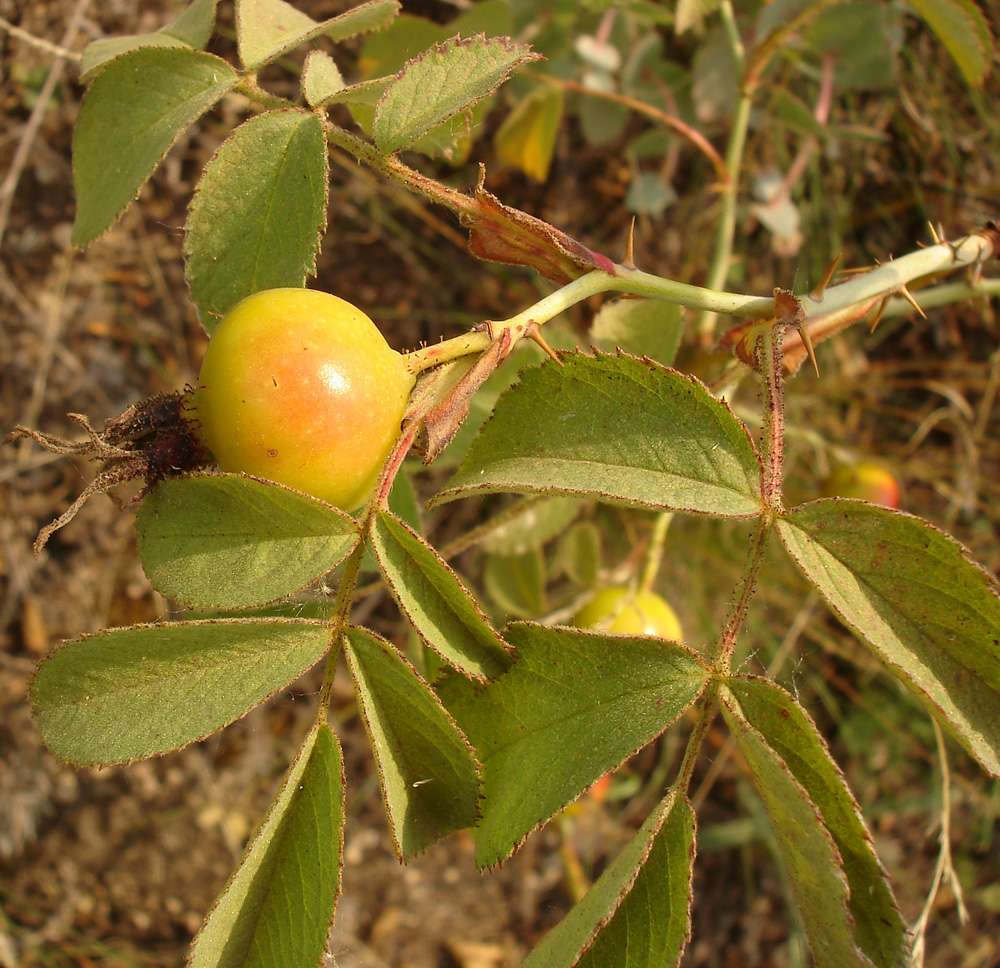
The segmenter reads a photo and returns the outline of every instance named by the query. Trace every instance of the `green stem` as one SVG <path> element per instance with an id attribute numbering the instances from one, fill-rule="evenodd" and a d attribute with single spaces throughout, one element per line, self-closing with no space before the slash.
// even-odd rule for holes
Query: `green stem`
<path id="1" fill-rule="evenodd" d="M 766 508 L 775 513 L 781 513 L 783 509 L 782 486 L 782 474 L 784 439 L 784 409 L 782 367 L 782 350 L 783 322 L 762 324 L 757 346 L 758 365 L 762 381 L 763 406 L 762 463 L 762 494 Z"/>
<path id="2" fill-rule="evenodd" d="M 725 156 L 725 164 L 728 177 L 723 187 L 713 255 L 706 278 L 707 288 L 720 291 L 725 285 L 730 272 L 736 229 L 736 215 L 739 185 L 739 176 L 742 166 L 753 96 L 753 88 L 743 83 L 731 126 Z M 731 4 L 727 0 L 718 8 L 738 77 L 743 77 L 746 69 L 746 54 Z M 702 343 L 707 345 L 714 340 L 717 312 L 709 307 L 703 307 L 696 321 L 696 328 Z"/>
<path id="3" fill-rule="evenodd" d="M 366 542 L 363 537 L 346 561 L 333 608 L 333 613 L 330 623 L 333 632 L 334 646 L 328 655 L 320 697 L 318 713 L 318 721 L 325 721 L 329 709 L 336 670 L 338 654 L 353 602 L 353 594 L 360 572 L 366 546 Z M 363 535 L 367 532 L 367 528 L 363 528 Z"/>
<path id="4" fill-rule="evenodd" d="M 613 274 L 598 269 L 580 277 L 509 319 L 488 324 L 494 338 L 504 329 L 512 329 L 517 340 L 532 321 L 541 325 L 588 297 L 603 292 L 645 296 L 703 311 L 752 318 L 765 318 L 774 312 L 774 298 L 724 291 L 691 285 L 616 264 Z M 916 279 L 983 263 L 994 255 L 995 242 L 988 232 L 979 232 L 956 242 L 945 242 L 914 251 L 845 282 L 829 287 L 818 299 L 806 294 L 797 298 L 805 319 L 842 311 L 849 313 L 852 307 L 875 303 Z M 492 340 L 488 332 L 473 332 L 406 354 L 407 366 L 415 373 L 463 356 L 483 352 Z M 917 302 L 932 306 L 978 294 L 992 294 L 1000 289 L 999 280 L 982 280 L 973 285 L 957 284 L 920 291 Z M 910 305 L 897 298 L 890 307 L 897 314 Z"/>
<path id="5" fill-rule="evenodd" d="M 720 20 L 731 51 L 738 74 L 742 76 L 745 70 L 746 61 L 745 50 L 737 25 L 733 8 L 730 0 L 724 0 L 719 7 Z"/>
<path id="6" fill-rule="evenodd" d="M 257 81 L 256 76 L 252 74 L 247 74 L 236 84 L 234 89 L 267 110 L 300 109 L 300 106 L 287 99 L 272 93 L 261 87 Z"/>
<path id="7" fill-rule="evenodd" d="M 721 195 L 721 208 L 717 225 L 716 240 L 713 256 L 706 278 L 706 286 L 711 290 L 719 290 L 724 287 L 730 271 L 736 230 L 736 219 L 739 183 L 739 175 L 742 165 L 752 102 L 751 93 L 744 91 L 740 97 L 733 120 L 725 158 L 729 179 Z M 696 327 L 703 342 L 711 342 L 716 324 L 717 312 L 705 306 L 697 318 Z"/>
<path id="8" fill-rule="evenodd" d="M 732 661 L 738 636 L 744 624 L 755 591 L 757 578 L 763 563 L 767 541 L 773 524 L 773 515 L 768 511 L 759 516 L 751 538 L 742 576 L 736 590 L 736 598 L 729 618 L 720 641 L 715 662 L 716 671 L 722 675 L 730 675 L 732 666 Z"/>
<path id="9" fill-rule="evenodd" d="M 773 311 L 774 298 L 722 291 L 683 283 L 622 266 L 615 266 L 615 276 L 609 276 L 610 283 L 605 289 L 628 294 L 648 296 L 694 309 L 747 317 L 765 317 Z"/>
<path id="10" fill-rule="evenodd" d="M 682 795 L 686 796 L 703 742 L 716 713 L 718 686 L 718 682 L 711 682 L 702 697 L 697 719 L 688 740 L 678 774 L 672 786 Z"/>
<path id="11" fill-rule="evenodd" d="M 674 516 L 674 512 L 663 512 L 657 516 L 645 557 L 645 561 L 637 590 L 641 593 L 650 591 L 654 583 L 662 561 L 667 533 Z"/>
<path id="12" fill-rule="evenodd" d="M 489 346 L 491 341 L 488 333 L 481 331 L 474 331 L 404 354 L 404 361 L 408 369 L 415 374 L 461 357 L 484 352 Z"/>

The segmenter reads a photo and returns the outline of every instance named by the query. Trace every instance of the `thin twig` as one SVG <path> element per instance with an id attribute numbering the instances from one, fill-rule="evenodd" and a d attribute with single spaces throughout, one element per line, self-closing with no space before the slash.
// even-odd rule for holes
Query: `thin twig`
<path id="1" fill-rule="evenodd" d="M 951 884 L 961 924 L 965 924 L 968 918 L 959 881 L 953 867 L 950 848 L 950 814 L 951 810 L 950 787 L 951 781 L 943 735 L 937 721 L 932 718 L 941 772 L 941 809 L 940 818 L 939 853 L 931 885 L 923 908 L 912 930 L 913 943 L 909 963 L 910 968 L 922 968 L 926 951 L 926 933 L 929 920 L 942 880 L 946 880 Z"/>
<path id="2" fill-rule="evenodd" d="M 55 57 L 70 61 L 77 62 L 81 61 L 83 55 L 66 47 L 54 44 L 41 38 L 36 37 L 0 16 L 0 28 L 4 29 L 12 36 L 36 48 L 51 54 Z"/>
<path id="3" fill-rule="evenodd" d="M 67 58 L 65 54 L 58 54 L 40 91 L 36 103 L 23 133 L 9 171 L 0 189 L 0 243 L 2 243 L 15 193 L 33 143 L 48 107 L 48 103 L 62 75 Z M 76 4 L 61 42 L 60 49 L 68 49 L 74 38 L 90 0 L 77 0 Z"/>

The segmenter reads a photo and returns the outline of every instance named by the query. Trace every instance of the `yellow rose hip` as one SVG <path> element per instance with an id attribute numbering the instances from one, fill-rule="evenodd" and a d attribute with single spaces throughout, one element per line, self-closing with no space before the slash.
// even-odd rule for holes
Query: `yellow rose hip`
<path id="1" fill-rule="evenodd" d="M 222 471 L 243 472 L 299 489 L 348 512 L 364 504 L 397 437 L 414 379 L 402 356 L 391 348 L 368 316 L 349 303 L 333 295 L 314 290 L 288 288 L 263 291 L 245 298 L 224 317 L 212 336 L 202 364 L 194 403 L 203 438 Z"/>
<path id="2" fill-rule="evenodd" d="M 681 641 L 683 634 L 679 619 L 670 605 L 659 595 L 653 592 L 641 592 L 631 596 L 626 586 L 611 586 L 598 591 L 591 600 L 578 611 L 573 620 L 573 624 L 578 627 L 600 629 L 611 633 L 655 635 L 673 641 Z"/>

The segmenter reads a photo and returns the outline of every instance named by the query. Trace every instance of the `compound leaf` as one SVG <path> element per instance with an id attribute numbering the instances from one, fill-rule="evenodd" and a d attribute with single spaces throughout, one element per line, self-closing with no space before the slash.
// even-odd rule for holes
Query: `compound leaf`
<path id="1" fill-rule="evenodd" d="M 564 807 L 592 783 L 650 741 L 681 715 L 699 697 L 709 673 L 699 658 L 683 645 L 649 637 L 610 636 L 576 629 L 514 623 L 505 628 L 505 637 L 519 655 L 509 671 L 482 689 L 444 689 L 445 701 L 476 749 L 483 764 L 484 785 L 483 816 L 477 832 L 477 862 L 481 867 L 500 863 L 535 828 Z"/>
<path id="2" fill-rule="evenodd" d="M 315 255 L 326 221 L 327 189 L 327 156 L 321 120 L 309 111 L 281 110 L 262 114 L 238 126 L 207 165 L 190 206 L 185 247 L 188 256 L 187 277 L 205 329 L 211 333 L 220 318 L 241 299 L 260 290 L 283 287 L 302 287 L 315 268 Z"/>
<path id="3" fill-rule="evenodd" d="M 330 629 L 323 623 L 288 619 L 204 621 L 113 628 L 66 643 L 42 662 L 32 684 L 31 699 L 37 724 L 49 748 L 62 759 L 80 765 L 126 762 L 171 750 L 201 739 L 235 720 L 309 669 L 330 647 Z"/>
<path id="4" fill-rule="evenodd" d="M 344 650 L 357 687 L 359 705 L 375 754 L 394 843 L 401 859 L 408 859 L 451 832 L 474 825 L 477 818 L 478 770 L 472 749 L 433 691 L 389 643 L 363 628 L 348 628 Z"/>
<path id="5" fill-rule="evenodd" d="M 966 550 L 957 542 L 925 521 L 898 511 L 850 499 L 824 499 L 788 511 L 777 527 L 788 551 L 838 615 L 874 648 L 891 670 L 935 709 L 967 748 L 992 775 L 1000 775 L 1000 598 L 995 581 L 970 559 Z"/>
<path id="6" fill-rule="evenodd" d="M 93 80 L 80 108 L 73 139 L 73 169 L 77 208 L 72 234 L 72 244 L 82 247 L 100 236 L 116 221 L 183 131 L 236 84 L 238 77 L 221 57 L 181 47 L 141 47 L 118 56 Z"/>
<path id="7" fill-rule="evenodd" d="M 459 470 L 433 503 L 443 503 L 459 497 L 508 491 L 585 495 L 615 504 L 690 511 L 735 517 L 756 515 L 761 511 L 759 460 L 745 426 L 697 380 L 650 361 L 627 356 L 564 354 L 562 367 L 550 362 L 521 372 L 521 380 L 500 398 L 493 414 L 471 446 Z"/>
<path id="8" fill-rule="evenodd" d="M 321 963 L 340 888 L 344 820 L 342 760 L 337 740 L 329 724 L 316 725 L 304 742 L 262 824 L 253 837 L 240 864 L 194 942 L 188 968 L 266 968 L 277 965 L 316 965 Z"/>
<path id="9" fill-rule="evenodd" d="M 779 686 L 760 677 L 732 677 L 727 683 L 748 722 L 760 733 L 767 744 L 782 760 L 816 806 L 839 851 L 849 889 L 849 910 L 854 923 L 853 932 L 857 944 L 876 966 L 902 965 L 907 952 L 907 932 L 857 804 L 818 731 L 801 706 Z"/>
<path id="10" fill-rule="evenodd" d="M 765 737 L 748 722 L 733 694 L 724 688 L 721 692 L 723 713 L 738 747 L 753 775 L 757 791 L 768 813 L 817 968 L 873 968 L 872 963 L 858 950 L 851 932 L 852 922 L 848 907 L 849 887 L 841 856 L 817 806 L 786 763 L 770 745 Z"/>
<path id="11" fill-rule="evenodd" d="M 378 565 L 397 603 L 426 644 L 447 662 L 468 676 L 484 679 L 500 674 L 509 666 L 510 660 L 501 639 L 452 569 L 422 538 L 395 515 L 381 510 L 372 521 L 371 538 Z"/>
<path id="12" fill-rule="evenodd" d="M 390 154 L 404 148 L 439 124 L 469 108 L 500 86 L 517 65 L 539 58 L 527 46 L 514 44 L 507 38 L 489 38 L 480 36 L 465 40 L 455 37 L 439 44 L 410 61 L 387 88 L 376 109 L 372 134 L 380 152 Z"/>
<path id="13" fill-rule="evenodd" d="M 690 932 L 695 820 L 689 804 L 672 791 L 653 811 L 622 852 L 609 865 L 588 893 L 529 955 L 521 968 L 674 968 L 680 960 Z"/>
<path id="14" fill-rule="evenodd" d="M 141 506 L 136 523 L 139 551 L 147 575 L 156 589 L 190 607 L 238 609 L 263 605 L 298 591 L 333 568 L 351 552 L 361 538 L 358 526 L 350 516 L 300 492 L 243 475 L 203 475 L 184 479 L 165 480 L 152 489 Z"/>
<path id="15" fill-rule="evenodd" d="M 340 15 L 321 22 L 316 21 L 283 0 L 238 0 L 236 22 L 240 58 L 248 70 L 254 70 L 278 58 L 289 51 L 319 36 L 324 36 L 339 41 L 382 27 L 391 22 L 399 10 L 398 0 L 370 0 L 351 9 Z"/>

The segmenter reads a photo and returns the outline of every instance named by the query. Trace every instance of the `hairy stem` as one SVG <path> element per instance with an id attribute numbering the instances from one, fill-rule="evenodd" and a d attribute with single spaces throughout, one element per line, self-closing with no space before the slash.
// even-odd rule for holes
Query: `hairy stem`
<path id="1" fill-rule="evenodd" d="M 261 87 L 257 80 L 256 75 L 245 75 L 235 86 L 234 90 L 239 92 L 266 110 L 298 109 L 298 105 L 288 99 L 272 93 Z"/>
<path id="2" fill-rule="evenodd" d="M 317 720 L 322 723 L 327 717 L 337 665 L 337 661 L 345 627 L 348 623 L 353 600 L 353 593 L 359 576 L 367 541 L 363 537 L 346 561 L 333 608 L 333 613 L 329 623 L 333 631 L 334 639 L 333 646 L 328 654 L 318 708 Z M 367 528 L 363 528 L 363 534 L 367 532 Z"/>
<path id="3" fill-rule="evenodd" d="M 742 576 L 736 590 L 735 601 L 718 647 L 715 663 L 716 671 L 723 675 L 730 675 L 732 666 L 732 661 L 738 636 L 744 624 L 755 591 L 757 579 L 763 562 L 767 541 L 773 525 L 773 514 L 765 512 L 760 515 L 752 534 Z"/>
<path id="4" fill-rule="evenodd" d="M 688 740 L 678 774 L 672 786 L 681 794 L 686 796 L 703 742 L 716 715 L 718 687 L 717 682 L 712 682 L 707 687 L 699 705 L 698 716 Z"/>
<path id="5" fill-rule="evenodd" d="M 782 346 L 783 324 L 777 321 L 774 325 L 762 325 L 757 347 L 758 363 L 762 381 L 763 408 L 762 461 L 762 495 L 767 508 L 773 512 L 779 513 L 783 510 L 782 489 L 782 472 L 785 422 L 782 371 Z"/>

